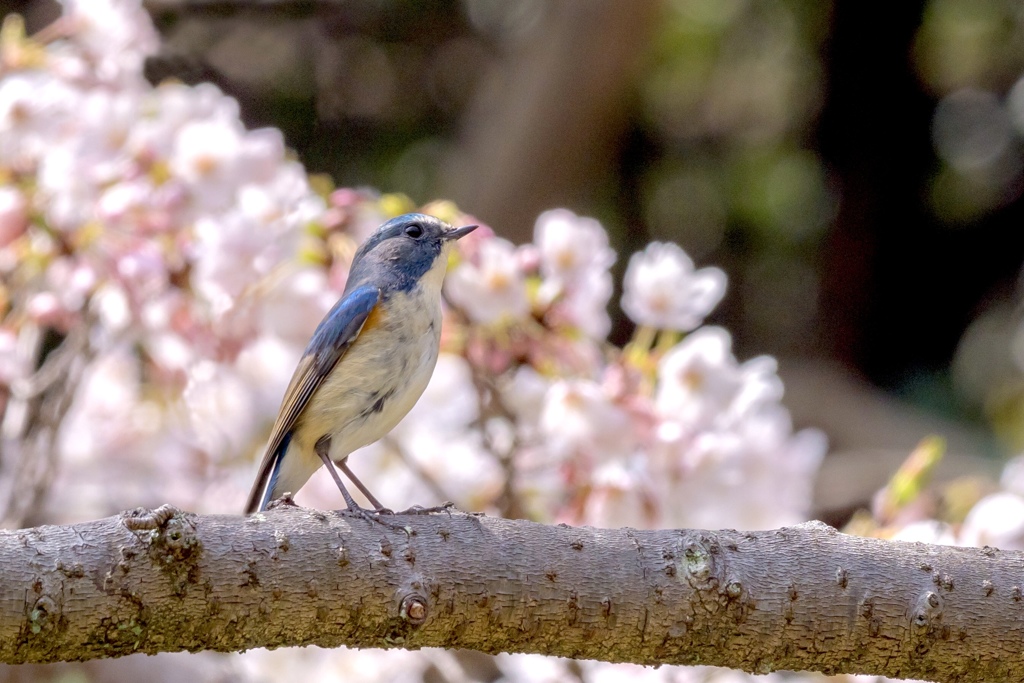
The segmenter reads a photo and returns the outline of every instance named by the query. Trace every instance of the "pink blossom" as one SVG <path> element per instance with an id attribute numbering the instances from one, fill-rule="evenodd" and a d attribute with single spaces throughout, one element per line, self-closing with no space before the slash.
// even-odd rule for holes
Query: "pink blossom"
<path id="1" fill-rule="evenodd" d="M 28 203 L 23 193 L 13 186 L 0 186 L 0 248 L 5 247 L 24 233 L 28 226 Z"/>

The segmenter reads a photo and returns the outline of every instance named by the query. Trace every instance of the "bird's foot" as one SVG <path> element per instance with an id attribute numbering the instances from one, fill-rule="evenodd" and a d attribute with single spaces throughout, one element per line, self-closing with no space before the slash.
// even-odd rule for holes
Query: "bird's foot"
<path id="1" fill-rule="evenodd" d="M 415 505 L 405 510 L 392 514 L 401 515 L 426 515 L 444 512 L 450 515 L 452 510 L 459 510 L 452 501 L 447 501 L 440 506 L 426 507 Z"/>
<path id="2" fill-rule="evenodd" d="M 387 515 L 393 515 L 394 513 L 384 507 L 380 510 L 368 510 L 358 506 L 350 506 L 341 512 L 359 517 L 373 524 L 378 524 L 393 531 L 398 531 L 411 536 L 411 532 L 408 527 L 386 521 L 381 517 Z"/>

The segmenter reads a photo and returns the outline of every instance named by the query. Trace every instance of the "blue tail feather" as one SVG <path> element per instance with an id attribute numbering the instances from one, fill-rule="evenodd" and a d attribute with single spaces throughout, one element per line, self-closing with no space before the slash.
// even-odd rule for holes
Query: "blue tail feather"
<path id="1" fill-rule="evenodd" d="M 278 449 L 275 455 L 271 471 L 268 477 L 268 481 L 263 493 L 263 496 L 258 509 L 262 512 L 273 499 L 274 494 L 284 458 L 292 437 L 292 433 L 290 432 L 284 436 Z"/>

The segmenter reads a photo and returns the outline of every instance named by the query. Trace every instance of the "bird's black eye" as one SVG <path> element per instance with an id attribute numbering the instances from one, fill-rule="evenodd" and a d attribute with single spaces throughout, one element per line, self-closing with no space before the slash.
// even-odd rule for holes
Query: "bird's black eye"
<path id="1" fill-rule="evenodd" d="M 423 228 L 418 224 L 412 224 L 405 228 L 405 234 L 413 239 L 417 239 L 422 236 L 423 232 Z"/>

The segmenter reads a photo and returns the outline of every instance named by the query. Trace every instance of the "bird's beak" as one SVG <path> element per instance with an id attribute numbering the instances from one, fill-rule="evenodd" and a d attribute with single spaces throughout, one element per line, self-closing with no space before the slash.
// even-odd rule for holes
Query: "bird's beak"
<path id="1" fill-rule="evenodd" d="M 457 240 L 473 231 L 480 226 L 476 225 L 467 225 L 448 231 L 442 235 L 445 240 Z"/>

